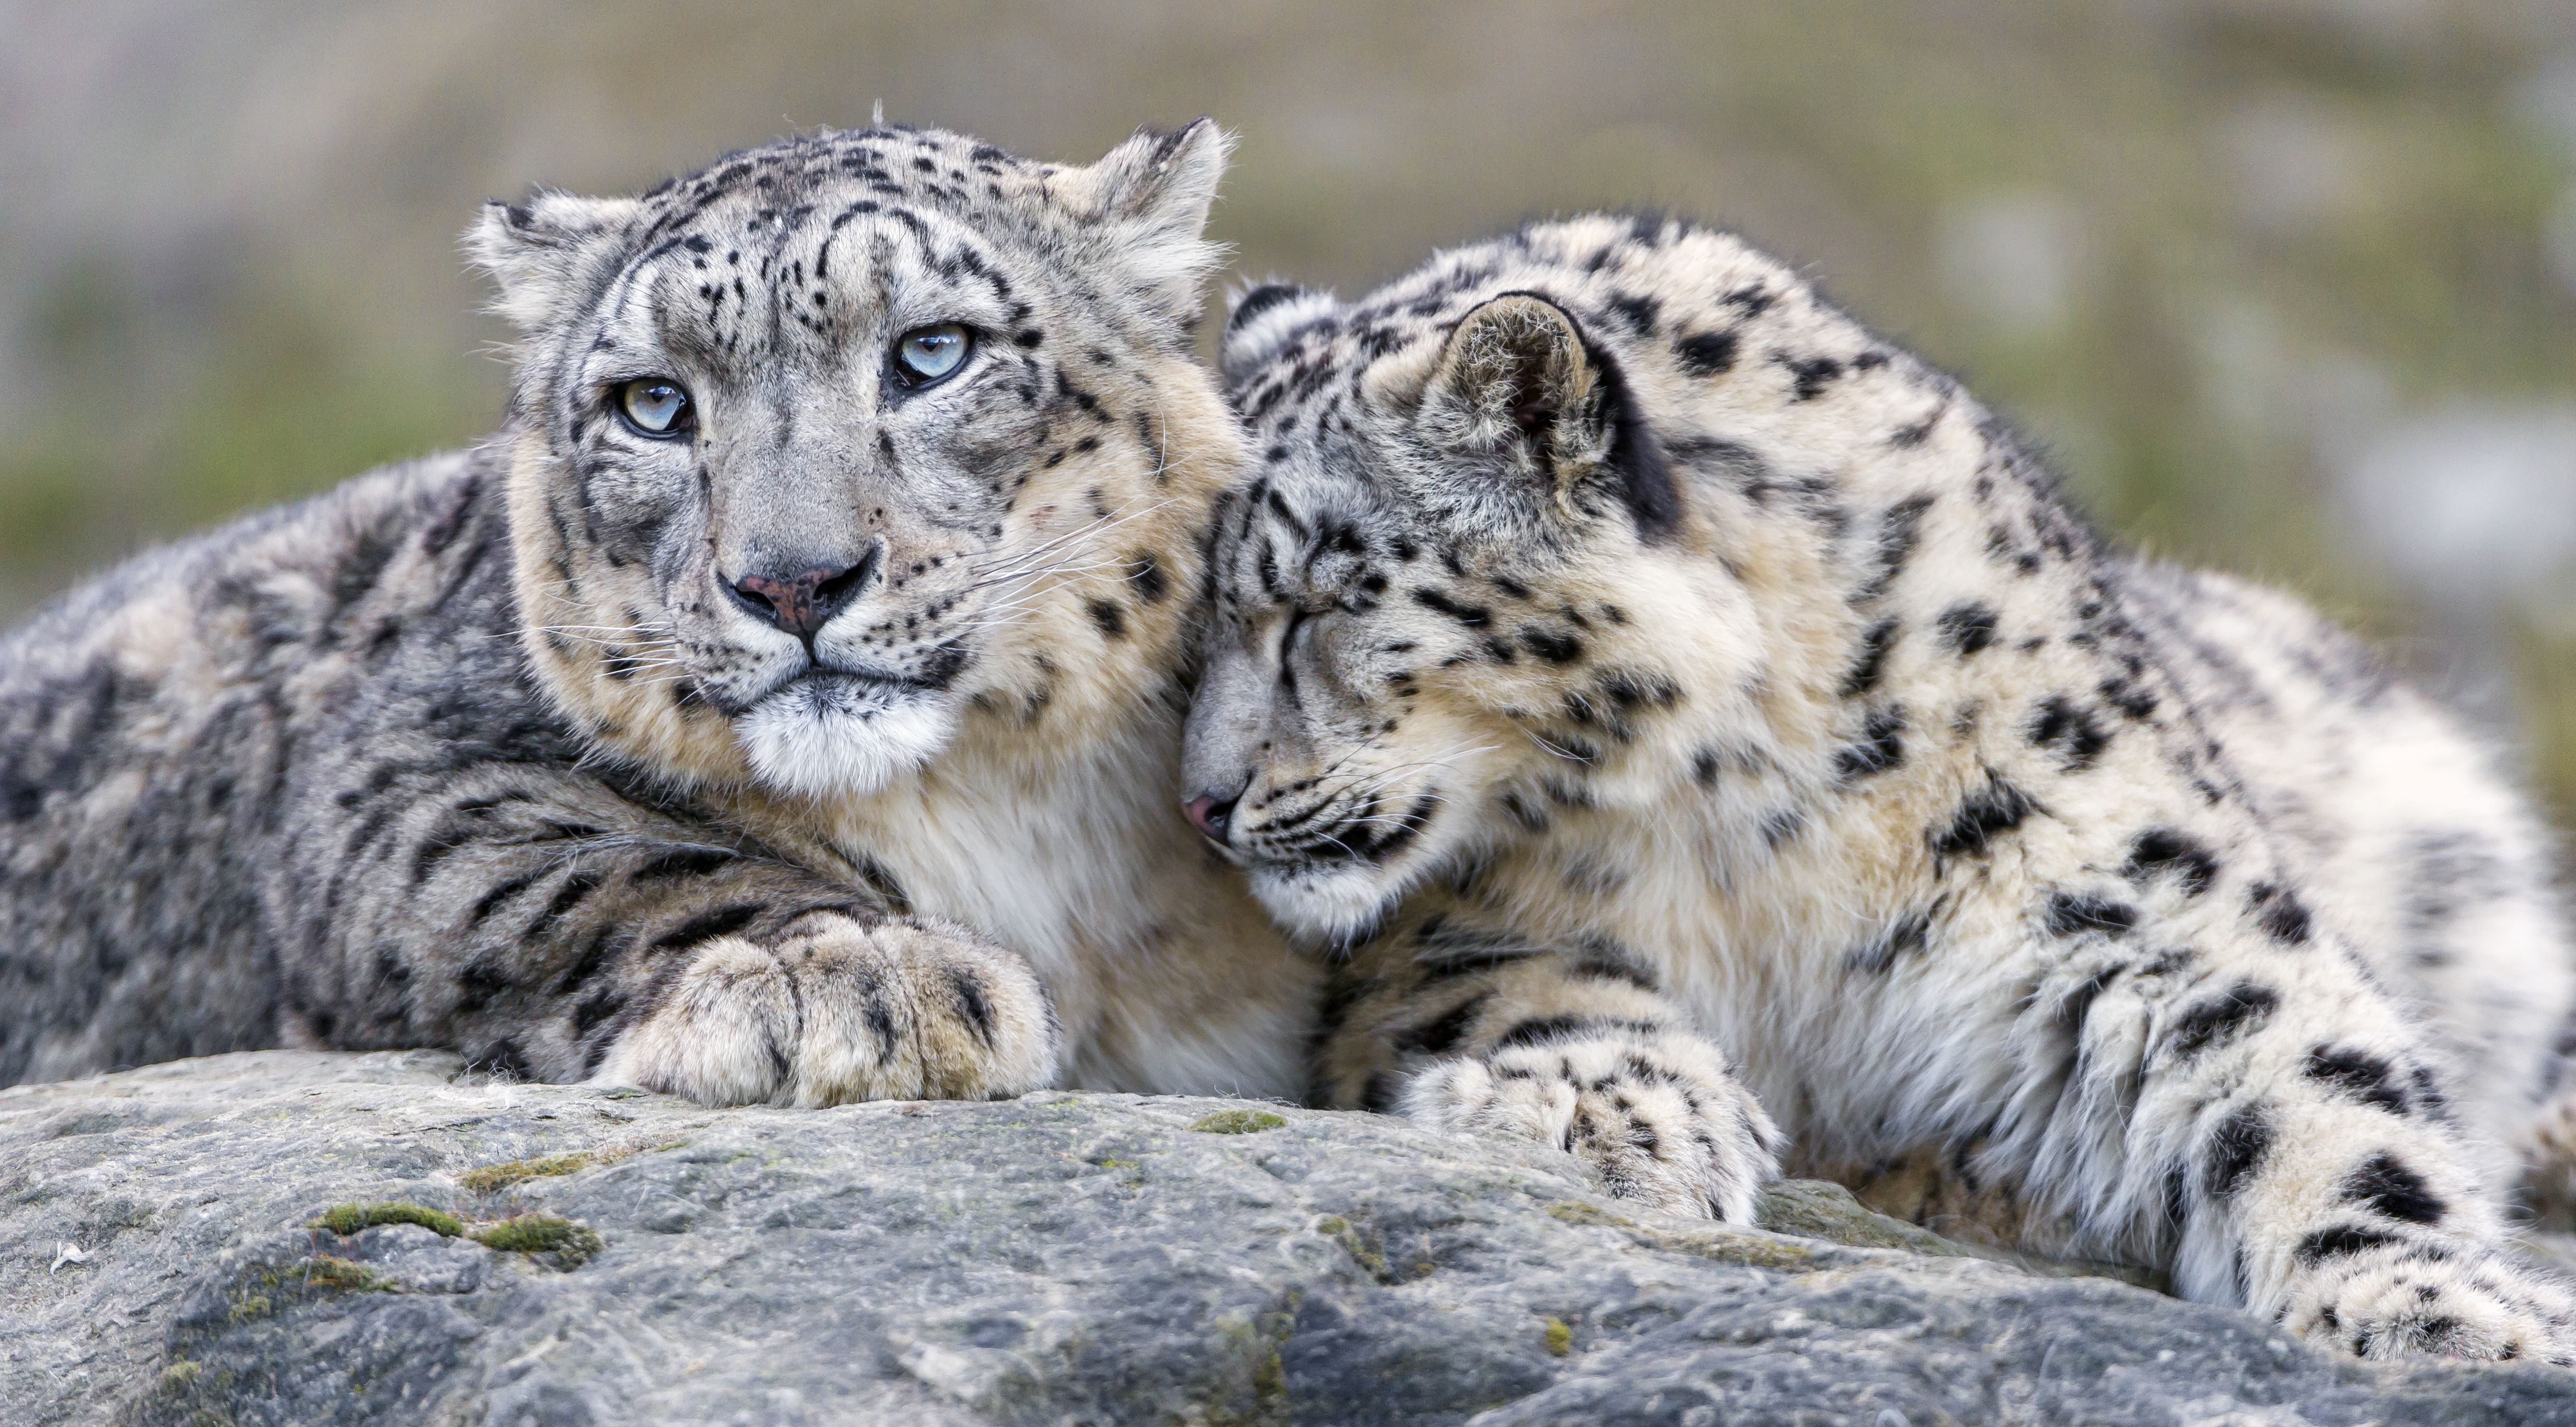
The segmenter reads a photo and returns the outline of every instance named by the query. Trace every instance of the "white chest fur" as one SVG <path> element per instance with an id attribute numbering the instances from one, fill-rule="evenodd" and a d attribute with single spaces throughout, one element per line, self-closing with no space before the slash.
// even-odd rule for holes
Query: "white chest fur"
<path id="1" fill-rule="evenodd" d="M 1234 870 L 1212 859 L 1183 820 L 1170 790 L 1177 787 L 1178 731 L 1150 716 L 1119 736 L 1089 740 L 1075 753 L 1014 748 L 1000 732 L 954 750 L 914 781 L 832 810 L 830 841 L 846 855 L 864 852 L 895 878 L 918 913 L 959 921 L 1028 956 L 1053 995 L 1071 1053 L 1064 1082 L 1081 1088 L 1295 1097 L 1303 1093 L 1302 1049 L 1316 984 L 1315 969 L 1292 952 L 1244 891 Z"/>

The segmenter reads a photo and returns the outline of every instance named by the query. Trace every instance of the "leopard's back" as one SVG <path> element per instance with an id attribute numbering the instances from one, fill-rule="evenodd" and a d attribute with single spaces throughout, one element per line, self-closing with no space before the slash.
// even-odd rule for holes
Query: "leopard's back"
<path id="1" fill-rule="evenodd" d="M 506 564 L 473 507 L 477 479 L 469 457 L 455 454 L 388 469 L 297 505 L 259 513 L 180 544 L 139 554 L 54 601 L 0 643 L 0 940 L 17 990 L 0 1016 L 0 1084 L 279 1043 L 286 979 L 262 910 L 270 879 L 299 826 L 297 786 L 349 754 L 338 742 L 351 716 L 377 701 L 369 682 L 402 661 L 434 664 L 460 700 L 484 699 L 504 724 L 510 661 Z M 405 646 L 422 642 L 421 610 L 444 608 L 431 643 L 486 652 L 462 662 Z"/>
<path id="2" fill-rule="evenodd" d="M 2395 673 L 2367 645 L 2296 598 L 2230 576 L 2123 558 L 2118 584 L 2246 798 L 2304 869 L 2314 914 L 2339 924 L 2351 946 L 2438 1031 L 2466 1109 L 2501 1143 L 2523 1139 L 2533 1111 L 2564 1085 L 2576 983 L 2555 839 L 2506 770 L 2506 754 Z"/>

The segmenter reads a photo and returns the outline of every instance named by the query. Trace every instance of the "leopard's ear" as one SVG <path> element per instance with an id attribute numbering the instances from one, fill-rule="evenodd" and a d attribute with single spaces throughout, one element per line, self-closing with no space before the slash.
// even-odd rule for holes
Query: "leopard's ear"
<path id="1" fill-rule="evenodd" d="M 1210 119 L 1203 118 L 1169 134 L 1142 130 L 1083 171 L 1092 213 L 1115 245 L 1115 259 L 1166 316 L 1185 324 L 1195 321 L 1201 305 L 1201 285 L 1222 259 L 1222 249 L 1202 236 L 1233 140 Z"/>
<path id="2" fill-rule="evenodd" d="M 494 307 L 524 333 L 537 332 L 563 315 L 562 307 L 580 291 L 587 268 L 616 249 L 642 205 L 631 198 L 598 199 L 540 190 L 521 204 L 489 202 L 463 239 L 469 259 L 493 278 L 499 291 Z"/>
<path id="3" fill-rule="evenodd" d="M 1545 493 L 1559 512 L 1573 516 L 1585 505 L 1578 497 L 1587 486 L 1607 487 L 1628 507 L 1643 535 L 1660 535 L 1678 520 L 1678 496 L 1657 445 L 1615 366 L 1586 342 L 1575 319 L 1557 304 L 1533 293 L 1509 293 L 1488 300 L 1463 316 L 1442 349 L 1414 419 L 1417 432 L 1448 468 L 1475 473 L 1470 479 L 1500 478 L 1526 491 Z"/>
<path id="4" fill-rule="evenodd" d="M 1311 321 L 1330 316 L 1340 306 L 1332 293 L 1274 281 L 1255 285 L 1232 296 L 1228 321 L 1220 345 L 1219 368 L 1229 391 L 1239 391 L 1272 359 L 1293 333 Z"/>

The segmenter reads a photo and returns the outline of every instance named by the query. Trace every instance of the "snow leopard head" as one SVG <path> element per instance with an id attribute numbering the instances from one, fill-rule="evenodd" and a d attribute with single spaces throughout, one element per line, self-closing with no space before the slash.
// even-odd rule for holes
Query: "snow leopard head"
<path id="1" fill-rule="evenodd" d="M 864 795 L 907 777 L 980 723 L 1018 744 L 1131 698 L 1179 637 L 1178 591 L 1195 583 L 1198 522 L 1235 457 L 1237 436 L 1188 345 L 1215 250 L 1200 234 L 1222 170 L 1226 137 L 1205 120 L 1173 134 L 1141 133 L 1087 168 L 1022 160 L 962 135 L 900 128 L 814 134 L 741 153 L 633 199 L 551 194 L 489 207 L 466 240 L 517 328 L 510 511 L 526 648 L 548 689 L 609 748 L 663 772 L 810 797 Z"/>

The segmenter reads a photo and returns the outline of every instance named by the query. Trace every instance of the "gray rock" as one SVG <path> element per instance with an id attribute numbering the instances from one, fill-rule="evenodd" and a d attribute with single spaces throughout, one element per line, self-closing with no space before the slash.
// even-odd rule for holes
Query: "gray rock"
<path id="1" fill-rule="evenodd" d="M 1050 1093 L 1006 1103 L 716 1111 L 633 1092 L 484 1082 L 444 1055 L 267 1052 L 0 1092 L 0 1422 L 57 1423 L 1555 1423 L 2523 1423 L 2576 1421 L 2576 1376 L 2533 1366 L 2380 1368 L 2325 1356 L 2246 1316 L 2171 1300 L 2106 1278 L 2053 1276 L 1990 1260 L 1864 1210 L 1827 1185 L 1785 1185 L 1765 1213 L 1798 1235 L 1671 1221 L 1602 1199 L 1569 1160 L 1533 1146 L 1431 1133 L 1395 1120 L 1212 1101 Z"/>

